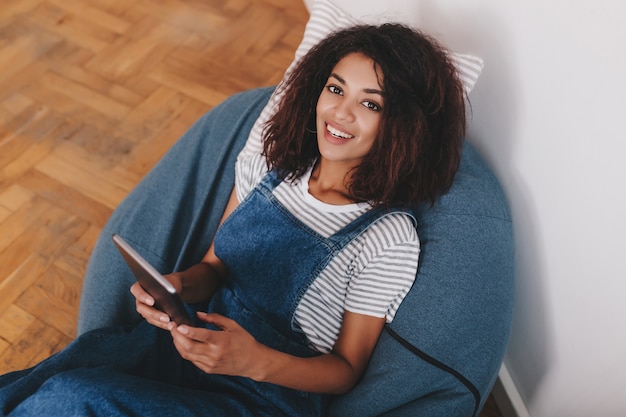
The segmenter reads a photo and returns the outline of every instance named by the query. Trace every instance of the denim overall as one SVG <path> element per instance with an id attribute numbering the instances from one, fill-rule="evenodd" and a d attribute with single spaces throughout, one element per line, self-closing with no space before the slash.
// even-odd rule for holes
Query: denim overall
<path id="1" fill-rule="evenodd" d="M 0 376 L 0 416 L 26 416 L 35 415 L 58 416 L 78 415 L 103 416 L 209 416 L 270 417 L 321 416 L 325 413 L 327 396 L 298 391 L 267 383 L 260 383 L 246 378 L 207 374 L 181 358 L 172 343 L 170 334 L 143 322 L 131 329 L 116 327 L 95 330 L 82 335 L 61 352 L 30 369 Z M 270 172 L 225 221 L 215 236 L 216 253 L 229 269 L 228 282 L 213 296 L 207 311 L 217 312 L 236 321 L 262 343 L 272 348 L 300 357 L 310 357 L 321 354 L 309 347 L 304 334 L 293 322 L 294 313 L 307 288 L 337 253 L 375 221 L 389 212 L 382 209 L 370 210 L 329 238 L 321 236 L 293 216 L 271 193 L 280 181 Z"/>
<path id="2" fill-rule="evenodd" d="M 281 181 L 271 171 L 225 221 L 215 236 L 215 254 L 227 265 L 229 272 L 229 281 L 220 292 L 213 297 L 209 310 L 217 311 L 233 319 L 252 334 L 258 341 L 274 349 L 301 357 L 309 357 L 321 354 L 310 347 L 303 332 L 294 323 L 295 311 L 308 288 L 335 255 L 379 218 L 389 212 L 382 209 L 370 210 L 330 237 L 322 236 L 304 224 L 285 208 L 271 193 Z M 260 384 L 248 380 L 251 386 L 290 416 L 321 415 L 325 407 L 325 396 L 295 391 L 269 384 Z"/>

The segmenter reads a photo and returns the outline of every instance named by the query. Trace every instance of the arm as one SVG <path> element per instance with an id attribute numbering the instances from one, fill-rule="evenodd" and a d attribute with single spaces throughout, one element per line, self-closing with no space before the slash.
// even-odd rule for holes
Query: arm
<path id="1" fill-rule="evenodd" d="M 356 383 L 365 370 L 385 322 L 385 318 L 379 318 L 353 313 L 346 311 L 340 335 L 331 353 L 312 358 L 304 359 L 286 355 L 278 352 L 266 352 L 267 366 L 261 368 L 259 380 L 270 382 L 304 391 L 323 392 L 337 394 L 346 392 Z M 308 374 L 307 378 L 301 377 Z"/>
<path id="2" fill-rule="evenodd" d="M 338 338 L 331 353 L 312 358 L 300 358 L 278 352 L 260 344 L 236 322 L 215 314 L 197 314 L 200 319 L 217 327 L 223 331 L 214 331 L 181 326 L 172 330 L 172 336 L 180 354 L 207 373 L 225 374 L 249 377 L 255 380 L 273 383 L 291 388 L 313 392 L 342 393 L 350 389 L 359 379 L 365 369 L 385 323 L 385 317 L 378 318 L 369 315 L 378 313 L 365 309 L 361 314 L 345 311 Z M 368 263 L 369 269 L 360 273 L 360 279 L 352 282 L 357 291 L 372 292 L 382 282 L 397 287 L 398 294 L 413 283 L 419 250 L 416 233 L 409 219 L 402 215 L 402 222 L 408 222 L 403 229 L 408 236 L 398 236 L 398 245 L 391 245 L 388 252 L 381 253 Z M 389 268 L 389 255 L 397 252 L 401 253 L 402 267 L 400 272 Z M 359 296 L 345 299 L 355 306 L 362 305 Z M 384 310 L 393 299 L 381 299 L 378 303 Z M 398 272 L 407 279 L 398 287 Z M 387 272 L 381 274 L 381 265 Z"/>
<path id="3" fill-rule="evenodd" d="M 183 300 L 188 303 L 193 303 L 208 300 L 222 283 L 226 270 L 224 265 L 215 254 L 213 242 L 201 262 L 181 272 L 175 272 L 164 276 L 174 285 Z M 155 301 L 137 282 L 131 286 L 131 293 L 136 297 L 136 309 L 147 321 L 156 326 L 168 330 L 170 329 L 170 318 L 164 313 L 154 308 Z M 220 224 L 229 216 L 239 203 L 234 187 L 221 219 Z"/>
<path id="4" fill-rule="evenodd" d="M 168 277 L 173 283 L 179 292 L 184 302 L 191 303 L 200 302 L 208 300 L 222 283 L 226 273 L 226 267 L 215 254 L 214 243 L 212 243 L 201 262 L 182 272 L 176 272 L 169 275 Z M 237 198 L 235 189 L 233 188 L 227 205 L 220 221 L 220 226 L 224 221 L 235 209 L 239 203 Z"/>
<path id="5" fill-rule="evenodd" d="M 379 318 L 353 313 L 346 311 L 340 335 L 331 353 L 311 358 L 300 358 L 271 349 L 259 343 L 234 321 L 219 315 L 199 313 L 198 317 L 204 321 L 218 326 L 222 331 L 213 331 L 206 329 L 183 326 L 171 329 L 174 342 L 182 357 L 190 361 L 207 373 L 225 374 L 249 377 L 257 381 L 268 382 L 291 388 L 309 392 L 342 393 L 348 391 L 359 379 L 366 367 L 385 322 L 385 318 Z"/>

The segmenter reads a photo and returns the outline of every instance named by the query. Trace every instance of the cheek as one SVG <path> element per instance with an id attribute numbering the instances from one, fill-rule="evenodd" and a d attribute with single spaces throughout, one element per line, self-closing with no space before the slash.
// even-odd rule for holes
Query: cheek
<path id="1" fill-rule="evenodd" d="M 330 101 L 326 97 L 325 99 L 324 94 L 322 94 L 319 98 L 316 105 L 316 113 L 319 114 L 323 114 L 327 110 L 330 105 Z"/>
<path id="2" fill-rule="evenodd" d="M 323 113 L 324 106 L 323 105 L 323 101 L 321 100 L 320 99 L 317 103 L 315 110 L 316 118 L 317 123 L 319 123 L 322 115 Z"/>
<path id="3" fill-rule="evenodd" d="M 322 119 L 322 111 L 318 105 L 315 110 L 315 116 L 316 124 L 319 124 Z"/>
<path id="4" fill-rule="evenodd" d="M 328 103 L 323 101 L 319 101 L 316 107 L 316 111 L 315 116 L 316 124 L 318 128 L 322 128 L 325 124 L 325 120 L 326 120 L 330 117 L 329 114 L 329 107 Z"/>
<path id="5" fill-rule="evenodd" d="M 315 121 L 316 128 L 319 130 L 323 128 L 323 120 L 322 111 L 318 108 L 316 108 Z"/>
<path id="6" fill-rule="evenodd" d="M 374 117 L 376 118 L 371 118 L 365 122 L 363 126 L 364 130 L 369 134 L 367 135 L 371 137 L 371 140 L 375 140 L 373 139 L 378 135 L 380 127 L 381 121 L 380 122 L 380 117 Z"/>

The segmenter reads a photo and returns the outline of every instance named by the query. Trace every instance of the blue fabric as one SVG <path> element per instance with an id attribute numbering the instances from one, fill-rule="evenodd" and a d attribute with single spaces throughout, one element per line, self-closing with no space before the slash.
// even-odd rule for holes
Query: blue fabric
<path id="1" fill-rule="evenodd" d="M 463 150 L 461 166 L 451 189 L 432 208 L 424 206 L 417 209 L 418 232 L 422 246 L 417 276 L 413 287 L 401 305 L 394 320 L 382 334 L 365 377 L 350 393 L 334 401 L 331 415 L 390 416 L 477 416 L 494 383 L 508 343 L 512 318 L 514 295 L 514 258 L 512 226 L 504 196 L 496 179 L 475 149 L 467 142 Z"/>
<path id="2" fill-rule="evenodd" d="M 320 353 L 311 348 L 302 330 L 295 326 L 294 319 L 298 305 L 310 285 L 340 251 L 378 219 L 390 211 L 381 209 L 374 209 L 365 213 L 329 237 L 324 237 L 300 221 L 282 205 L 271 192 L 280 182 L 272 171 L 246 198 L 220 228 L 215 238 L 215 254 L 227 265 L 230 277 L 226 287 L 212 298 L 210 310 L 218 311 L 242 325 L 260 342 L 269 347 L 303 357 L 315 356 Z M 257 317 L 263 317 L 262 322 L 249 315 L 250 311 L 255 312 Z M 266 330 L 268 324 L 277 331 Z"/>
<path id="3" fill-rule="evenodd" d="M 321 416 L 325 414 L 328 396 L 301 392 L 244 378 L 205 374 L 179 357 L 168 334 L 143 322 L 131 331 L 114 327 L 99 328 L 81 335 L 66 349 L 29 370 L 0 378 L 0 414 L 10 416 L 44 415 L 51 416 L 84 415 L 102 416 L 119 415 L 156 416 L 190 414 L 201 416 Z M 215 240 L 216 253 L 229 269 L 228 279 L 210 300 L 208 311 L 219 313 L 234 320 L 263 344 L 292 355 L 307 357 L 321 355 L 310 347 L 302 332 L 293 326 L 296 307 L 307 288 L 338 252 L 387 211 L 377 209 L 367 212 L 330 237 L 321 236 L 297 220 L 271 193 L 279 182 L 271 172 L 235 210 L 218 230 Z"/>
<path id="4" fill-rule="evenodd" d="M 470 144 L 465 143 L 461 166 L 451 190 L 431 207 L 418 207 L 416 214 L 422 249 L 416 282 L 398 311 L 394 321 L 383 331 L 367 371 L 362 380 L 350 393 L 332 399 L 329 415 L 334 416 L 477 416 L 494 382 L 507 345 L 512 317 L 514 265 L 512 229 L 505 199 L 497 181 L 480 156 Z M 245 142 L 252 125 L 271 94 L 271 89 L 259 89 L 233 96 L 199 120 L 116 210 L 106 226 L 92 256 L 85 279 L 79 319 L 79 332 L 116 323 L 130 323 L 138 320 L 128 289 L 134 281 L 109 238 L 114 231 L 128 237 L 163 273 L 181 269 L 199 261 L 212 239 L 234 181 L 234 159 Z"/>
<path id="5" fill-rule="evenodd" d="M 240 383 L 242 379 L 218 375 L 208 375 L 180 357 L 174 347 L 169 333 L 143 322 L 133 327 L 110 327 L 94 330 L 83 334 L 62 351 L 28 370 L 0 376 L 0 417 L 43 416 L 54 417 L 87 416 L 175 417 L 188 415 L 203 416 L 264 417 L 290 417 L 294 415 L 315 415 L 311 413 L 284 413 L 277 409 L 266 396 Z"/>
<path id="6" fill-rule="evenodd" d="M 237 155 L 246 142 L 249 131 L 273 89 L 269 88 L 234 96 L 198 120 L 123 201 L 115 210 L 100 234 L 86 271 L 81 298 L 78 327 L 79 334 L 97 328 L 137 322 L 141 318 L 135 313 L 134 301 L 128 290 L 135 281 L 111 240 L 112 233 L 122 234 L 158 270 L 165 273 L 186 268 L 200 261 L 212 241 L 234 183 L 234 166 Z"/>
<path id="7" fill-rule="evenodd" d="M 134 376 L 108 367 L 106 368 L 82 368 L 66 373 L 57 374 L 46 382 L 37 393 L 18 406 L 10 415 L 11 417 L 56 416 L 60 417 L 81 416 L 93 416 L 174 417 L 197 415 L 194 410 L 208 409 L 213 411 L 215 416 L 244 416 L 234 411 L 241 406 L 243 399 L 226 393 L 209 392 L 177 387 L 170 384 Z M 246 415 L 253 417 L 278 415 L 260 412 Z"/>

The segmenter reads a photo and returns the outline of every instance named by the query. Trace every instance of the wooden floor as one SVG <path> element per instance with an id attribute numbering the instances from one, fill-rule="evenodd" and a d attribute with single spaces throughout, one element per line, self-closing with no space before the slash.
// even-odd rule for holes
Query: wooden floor
<path id="1" fill-rule="evenodd" d="M 0 374 L 32 365 L 62 348 L 74 338 L 82 276 L 96 237 L 113 209 L 176 140 L 201 115 L 233 93 L 278 82 L 292 58 L 308 16 L 301 0 L 4 0 L 0 2 Z M 491 406 L 481 415 L 496 416 Z"/>

